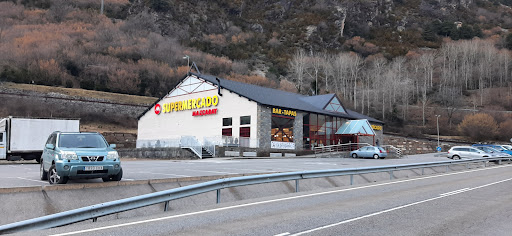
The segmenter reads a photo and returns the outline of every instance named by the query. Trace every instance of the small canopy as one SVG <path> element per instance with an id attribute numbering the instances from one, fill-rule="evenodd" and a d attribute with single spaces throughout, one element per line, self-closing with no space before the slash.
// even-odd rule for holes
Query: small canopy
<path id="1" fill-rule="evenodd" d="M 363 119 L 359 120 L 351 120 L 346 122 L 340 127 L 336 133 L 337 134 L 346 135 L 350 135 L 371 136 L 375 136 L 375 133 L 367 119 Z"/>

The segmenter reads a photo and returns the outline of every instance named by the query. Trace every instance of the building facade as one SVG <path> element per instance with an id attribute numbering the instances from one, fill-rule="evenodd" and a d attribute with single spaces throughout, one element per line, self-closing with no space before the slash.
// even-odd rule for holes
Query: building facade
<path id="1" fill-rule="evenodd" d="M 145 111 L 139 118 L 137 144 L 137 148 L 199 146 L 246 147 L 269 152 L 310 150 L 314 147 L 346 143 L 367 143 L 374 144 L 382 134 L 383 122 L 346 109 L 341 103 L 335 94 L 331 94 L 315 96 L 307 96 L 214 77 L 208 75 L 189 73 L 181 82 L 166 95 Z M 369 126 L 373 128 L 369 134 L 362 135 L 358 130 L 354 133 L 337 133 L 343 125 L 346 125 L 353 120 L 366 120 Z"/>

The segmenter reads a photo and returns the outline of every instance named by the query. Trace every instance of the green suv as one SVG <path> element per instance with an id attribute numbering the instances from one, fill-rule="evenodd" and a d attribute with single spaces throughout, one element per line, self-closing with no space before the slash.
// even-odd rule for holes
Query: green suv
<path id="1" fill-rule="evenodd" d="M 123 174 L 118 153 L 115 149 L 115 144 L 109 145 L 103 136 L 99 133 L 85 132 L 54 132 L 49 137 L 44 148 L 41 158 L 40 171 L 40 176 L 41 180 L 48 180 L 50 184 L 65 184 L 69 179 L 90 178 L 101 178 L 105 181 L 120 181 Z"/>

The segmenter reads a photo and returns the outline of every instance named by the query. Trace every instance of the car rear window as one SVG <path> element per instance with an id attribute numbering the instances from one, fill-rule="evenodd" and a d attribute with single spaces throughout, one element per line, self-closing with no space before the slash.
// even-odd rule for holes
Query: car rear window
<path id="1" fill-rule="evenodd" d="M 61 134 L 59 138 L 59 145 L 57 146 L 64 148 L 105 148 L 107 145 L 103 137 L 97 134 Z"/>

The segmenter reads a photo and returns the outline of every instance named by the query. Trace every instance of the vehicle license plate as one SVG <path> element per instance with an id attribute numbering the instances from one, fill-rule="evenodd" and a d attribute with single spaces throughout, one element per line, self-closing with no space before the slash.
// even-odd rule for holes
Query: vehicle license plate
<path id="1" fill-rule="evenodd" d="M 101 170 L 103 170 L 103 166 L 85 166 L 84 169 L 86 171 Z"/>

